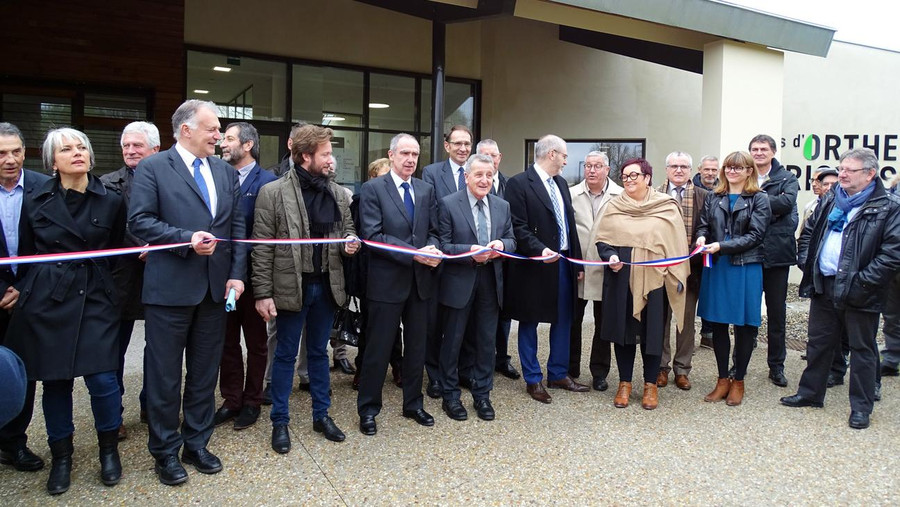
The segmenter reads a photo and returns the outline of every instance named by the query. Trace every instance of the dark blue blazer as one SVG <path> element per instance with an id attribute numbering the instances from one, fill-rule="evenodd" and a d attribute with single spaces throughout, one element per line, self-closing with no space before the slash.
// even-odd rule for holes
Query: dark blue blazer
<path id="1" fill-rule="evenodd" d="M 189 170 L 174 147 L 144 159 L 138 165 L 133 183 L 129 210 L 128 227 L 134 235 L 152 245 L 188 242 L 195 231 L 205 231 L 224 239 L 246 239 L 244 214 L 240 212 L 241 192 L 237 171 L 217 157 L 207 157 L 217 193 L 217 207 L 215 219 L 211 215 Z M 199 304 L 209 292 L 214 302 L 224 302 L 227 279 L 246 279 L 247 252 L 245 248 L 235 248 L 232 243 L 224 241 L 217 244 L 214 254 L 210 256 L 197 255 L 188 247 L 152 252 L 147 257 L 142 299 L 145 304 L 169 306 L 191 306 Z"/>
<path id="2" fill-rule="evenodd" d="M 24 188 L 23 203 L 33 197 L 34 189 L 40 189 L 42 185 L 51 178 L 44 174 L 29 170 L 23 168 L 24 174 L 23 184 Z M 27 265 L 22 264 L 17 267 L 17 273 L 14 274 L 10 266 L 0 266 L 0 297 L 4 293 L 10 285 L 23 278 L 27 269 Z M 9 251 L 5 236 L 2 232 L 2 221 L 0 221 L 0 257 L 9 257 Z M 18 225 L 20 249 L 22 243 L 24 215 L 20 215 L 20 220 Z"/>
<path id="3" fill-rule="evenodd" d="M 435 190 L 436 199 L 439 201 L 445 197 L 458 191 L 458 177 L 454 172 L 448 159 L 447 160 L 426 166 L 423 170 L 423 180 L 433 186 Z"/>
<path id="4" fill-rule="evenodd" d="M 278 179 L 276 175 L 264 169 L 257 163 L 256 163 L 240 187 L 241 195 L 241 200 L 240 204 L 244 217 L 247 238 L 252 237 L 252 228 L 254 220 L 254 212 L 257 197 L 262 186 Z"/>

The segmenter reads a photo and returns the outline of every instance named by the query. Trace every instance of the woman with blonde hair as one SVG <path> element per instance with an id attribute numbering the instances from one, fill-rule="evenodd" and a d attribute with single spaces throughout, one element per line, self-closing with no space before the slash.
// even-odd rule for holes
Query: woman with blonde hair
<path id="1" fill-rule="evenodd" d="M 728 406 L 740 405 L 744 395 L 744 380 L 761 320 L 763 241 L 771 216 L 768 198 L 759 188 L 756 168 L 750 153 L 734 152 L 724 158 L 719 174 L 719 182 L 714 191 L 708 194 L 701 212 L 697 233 L 697 246 L 706 246 L 706 252 L 713 255 L 713 266 L 704 268 L 699 299 L 698 314 L 712 325 L 714 350 L 718 368 L 718 380 L 714 389 L 703 399 L 709 403 L 725 399 Z M 733 380 L 728 376 L 730 351 L 729 324 L 733 325 L 735 338 L 735 374 Z"/>

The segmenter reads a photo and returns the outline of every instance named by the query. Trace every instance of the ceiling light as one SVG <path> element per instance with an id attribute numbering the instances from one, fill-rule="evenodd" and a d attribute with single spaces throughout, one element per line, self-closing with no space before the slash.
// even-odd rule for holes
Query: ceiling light
<path id="1" fill-rule="evenodd" d="M 389 104 L 383 103 L 370 103 L 368 108 L 375 109 L 381 109 L 390 108 Z"/>
<path id="2" fill-rule="evenodd" d="M 344 121 L 347 119 L 346 118 L 339 116 L 327 114 L 323 116 L 323 121 Z"/>
<path id="3" fill-rule="evenodd" d="M 219 66 L 214 66 L 213 69 L 214 71 L 225 72 L 229 72 L 232 70 L 231 67 Z"/>
<path id="4" fill-rule="evenodd" d="M 208 90 L 202 89 L 196 89 L 192 91 L 197 94 L 208 94 L 209 92 Z"/>

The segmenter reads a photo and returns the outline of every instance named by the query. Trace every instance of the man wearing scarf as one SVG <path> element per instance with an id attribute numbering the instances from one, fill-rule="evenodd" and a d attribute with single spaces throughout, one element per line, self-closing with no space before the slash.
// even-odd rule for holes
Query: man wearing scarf
<path id="1" fill-rule="evenodd" d="M 340 244 L 287 245 L 257 244 L 252 254 L 252 278 L 258 313 L 267 321 L 276 320 L 277 342 L 272 369 L 271 389 L 272 407 L 270 416 L 273 426 L 271 445 L 277 453 L 287 453 L 290 449 L 288 402 L 301 333 L 306 325 L 308 339 L 307 352 L 313 415 L 313 429 L 333 441 L 343 441 L 345 436 L 328 415 L 330 403 L 330 380 L 327 346 L 335 310 L 346 301 L 341 255 L 353 255 L 360 246 L 356 241 Z M 294 169 L 278 180 L 262 187 L 256 204 L 253 239 L 320 238 L 327 239 L 356 238 L 349 208 L 350 200 L 340 186 L 328 179 L 332 157 L 332 129 L 306 124 L 297 130 L 292 136 L 292 154 Z"/>
<path id="2" fill-rule="evenodd" d="M 824 196 L 813 215 L 807 222 L 799 240 L 799 263 L 804 273 L 800 288 L 801 296 L 811 297 L 808 328 L 807 366 L 802 375 L 797 394 L 781 398 L 781 404 L 791 407 L 823 407 L 828 375 L 834 353 L 841 343 L 841 336 L 846 330 L 851 346 L 849 394 L 851 407 L 849 426 L 856 429 L 867 429 L 875 398 L 877 358 L 878 353 L 875 336 L 891 279 L 900 267 L 900 198 L 888 193 L 877 176 L 879 167 L 876 155 L 870 148 L 846 151 L 840 158 L 839 187 Z"/>

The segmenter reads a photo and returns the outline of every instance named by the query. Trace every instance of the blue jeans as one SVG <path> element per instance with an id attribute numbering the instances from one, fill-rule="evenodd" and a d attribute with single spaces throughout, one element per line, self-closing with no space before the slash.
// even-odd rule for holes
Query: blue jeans
<path id="1" fill-rule="evenodd" d="M 100 432 L 117 430 L 122 422 L 120 411 L 121 396 L 115 370 L 88 375 L 83 377 L 91 398 L 91 405 L 96 430 Z M 72 392 L 75 379 L 67 380 L 44 381 L 42 402 L 49 444 L 68 437 L 74 433 Z"/>
<path id="2" fill-rule="evenodd" d="M 272 407 L 270 417 L 274 426 L 289 424 L 288 398 L 291 392 L 295 360 L 297 356 L 301 334 L 305 323 L 308 337 L 307 349 L 308 369 L 314 421 L 326 416 L 330 405 L 330 374 L 327 347 L 333 322 L 335 307 L 330 295 L 321 283 L 307 284 L 303 290 L 303 306 L 300 312 L 279 311 L 276 318 L 277 336 L 277 343 L 272 365 L 271 386 Z"/>
<path id="3" fill-rule="evenodd" d="M 570 331 L 573 318 L 574 307 L 573 282 L 570 263 L 565 260 L 558 260 L 559 270 L 557 321 L 551 323 L 549 337 L 550 350 L 547 366 L 547 380 L 554 381 L 565 378 L 568 372 Z M 535 384 L 540 382 L 543 377 L 540 364 L 537 358 L 537 330 L 538 322 L 520 321 L 518 339 L 520 360 L 523 371 L 523 376 L 527 384 Z"/>

